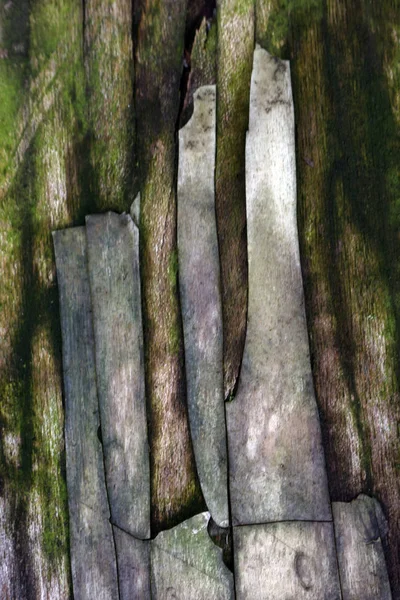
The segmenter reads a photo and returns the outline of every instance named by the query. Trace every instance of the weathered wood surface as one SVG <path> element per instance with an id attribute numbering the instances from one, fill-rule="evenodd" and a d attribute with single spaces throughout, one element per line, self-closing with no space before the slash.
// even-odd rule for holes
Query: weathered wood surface
<path id="1" fill-rule="evenodd" d="M 168 531 L 162 532 L 151 542 L 151 570 L 152 596 L 153 600 L 179 599 L 202 600 L 233 600 L 234 594 L 233 575 L 223 563 L 221 549 L 214 545 L 206 531 L 210 513 L 201 513 Z"/>
<path id="2" fill-rule="evenodd" d="M 249 306 L 246 343 L 238 391 L 234 400 L 226 405 L 228 434 L 231 502 L 233 525 L 286 520 L 329 520 L 331 515 L 318 413 L 313 390 L 304 305 L 296 222 L 296 183 L 294 141 L 294 123 L 289 64 L 274 58 L 262 49 L 255 49 L 252 76 L 249 127 L 246 146 L 246 181 L 249 270 Z"/>
<path id="3" fill-rule="evenodd" d="M 150 542 L 136 539 L 113 525 L 118 568 L 119 590 L 119 600 L 151 600 L 150 565 Z"/>
<path id="4" fill-rule="evenodd" d="M 341 600 L 341 596 L 332 523 L 289 522 L 260 525 L 234 527 L 234 550 L 236 593 L 237 600 L 319 600 Z"/>
<path id="5" fill-rule="evenodd" d="M 146 390 L 149 407 L 151 464 L 152 533 L 170 526 L 205 509 L 196 472 L 188 421 L 183 358 L 182 330 L 177 281 L 176 222 L 176 126 L 179 114 L 179 87 L 183 64 L 182 60 L 187 0 L 141 0 L 134 5 L 137 25 L 136 58 L 136 90 L 137 142 L 140 177 L 141 206 L 140 215 L 141 247 L 141 262 L 146 371 Z"/>
<path id="6" fill-rule="evenodd" d="M 102 447 L 98 435 L 100 426 L 95 367 L 94 338 L 90 300 L 90 290 L 87 269 L 87 251 L 85 229 L 81 227 L 54 232 L 54 241 L 59 291 L 63 347 L 63 366 L 65 397 L 65 428 L 68 499 L 70 522 L 70 542 L 73 588 L 75 598 L 91 600 L 95 598 L 106 600 L 119 599 L 115 548 L 105 481 Z"/>
<path id="7" fill-rule="evenodd" d="M 219 256 L 216 225 L 214 193 L 216 86 L 202 86 L 194 93 L 194 112 L 189 122 L 179 131 L 178 204 L 178 237 L 179 283 L 183 324 L 188 405 L 190 428 L 199 478 L 207 508 L 218 525 L 227 527 L 229 520 L 227 485 L 227 458 L 222 361 L 223 343 Z"/>
<path id="8" fill-rule="evenodd" d="M 104 215 L 93 215 L 86 218 L 86 229 L 88 252 L 88 264 L 94 327 L 96 368 L 106 480 L 113 523 L 139 539 L 150 538 L 150 480 L 144 378 L 143 342 L 139 258 L 139 233 L 130 216 L 125 214 L 119 215 L 110 212 Z"/>
<path id="9" fill-rule="evenodd" d="M 220 254 L 224 337 L 224 380 L 225 398 L 229 398 L 235 390 L 242 360 L 246 332 L 247 292 L 246 202 L 245 197 L 245 139 L 248 126 L 249 94 L 254 45 L 254 0 L 217 0 L 218 43 L 217 50 L 217 143 L 216 166 L 216 206 Z"/>
<path id="10" fill-rule="evenodd" d="M 381 541 L 387 534 L 387 524 L 380 505 L 377 500 L 363 494 L 350 503 L 334 502 L 332 506 L 338 560 L 343 600 L 388 600 L 392 599 L 386 564 Z"/>
<path id="11" fill-rule="evenodd" d="M 84 36 L 84 60 L 87 91 L 88 127 L 90 134 L 89 154 L 90 172 L 89 184 L 97 210 L 111 209 L 122 211 L 128 208 L 133 199 L 134 148 L 135 136 L 134 95 L 133 19 L 132 0 L 85 0 L 83 4 Z"/>

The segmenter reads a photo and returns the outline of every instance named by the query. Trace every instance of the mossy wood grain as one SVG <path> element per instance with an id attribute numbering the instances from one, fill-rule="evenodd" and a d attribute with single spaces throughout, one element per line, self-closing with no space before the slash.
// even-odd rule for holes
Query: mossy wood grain
<path id="1" fill-rule="evenodd" d="M 183 65 L 183 50 L 186 8 L 186 0 L 144 0 L 136 5 L 137 44 L 136 49 L 136 108 L 141 201 L 140 216 L 141 262 L 143 310 L 145 343 L 146 389 L 150 420 L 152 531 L 156 532 L 198 512 L 204 507 L 196 471 L 188 423 L 182 337 L 182 326 L 177 286 L 176 205 L 177 143 L 176 132 L 180 102 L 179 88 Z"/>
<path id="2" fill-rule="evenodd" d="M 301 2 L 270 1 L 256 4 L 257 40 L 271 52 L 291 59 L 297 138 L 298 221 L 314 380 L 321 417 L 330 489 L 333 500 L 349 501 L 362 491 L 378 497 L 388 519 L 389 533 L 383 540 L 394 599 L 400 599 L 400 496 L 399 307 L 399 221 L 400 177 L 399 109 L 400 87 L 399 46 L 400 8 L 398 0 L 362 3 L 356 0 L 306 0 Z"/>
<path id="3" fill-rule="evenodd" d="M 245 179 L 245 140 L 248 122 L 250 83 L 254 45 L 254 9 L 252 0 L 218 0 L 217 8 L 218 43 L 217 48 L 217 138 L 216 161 L 216 206 L 221 266 L 221 274 L 224 338 L 224 379 L 225 399 L 234 394 L 240 369 L 245 339 L 247 307 L 247 257 L 246 234 Z"/>

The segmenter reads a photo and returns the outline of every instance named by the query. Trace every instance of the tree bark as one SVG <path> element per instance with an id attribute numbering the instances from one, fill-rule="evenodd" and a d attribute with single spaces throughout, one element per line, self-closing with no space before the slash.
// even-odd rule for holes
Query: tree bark
<path id="1" fill-rule="evenodd" d="M 214 3 L 200 0 L 115 0 L 22 0 L 15 2 L 0 0 L 0 426 L 0 594 L 1 598 L 71 598 L 64 449 L 60 327 L 51 230 L 83 224 L 86 214 L 112 209 L 127 212 L 137 192 L 141 192 L 141 258 L 152 485 L 152 534 L 204 509 L 188 428 L 176 250 L 176 169 L 178 124 L 190 116 L 190 93 L 184 106 L 187 80 L 183 60 L 189 61 L 194 32 L 203 17 L 212 18 Z M 290 59 L 296 118 L 298 221 L 314 382 L 321 419 L 332 501 L 349 501 L 362 492 L 377 496 L 390 523 L 385 549 L 394 600 L 400 600 L 400 372 L 399 368 L 400 332 L 399 204 L 400 192 L 400 63 L 399 58 L 400 6 L 398 0 L 365 1 L 357 0 L 220 0 L 211 30 L 205 23 L 195 38 L 190 86 L 217 82 L 216 196 L 223 296 L 225 395 L 234 394 L 245 337 L 247 290 L 244 155 L 248 113 L 248 95 L 254 38 L 271 53 Z"/>

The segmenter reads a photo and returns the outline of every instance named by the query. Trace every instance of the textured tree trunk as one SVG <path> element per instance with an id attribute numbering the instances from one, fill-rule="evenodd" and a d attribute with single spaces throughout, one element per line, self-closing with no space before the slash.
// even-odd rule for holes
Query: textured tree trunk
<path id="1" fill-rule="evenodd" d="M 141 258 L 147 394 L 151 451 L 152 534 L 202 510 L 204 506 L 193 457 L 187 416 L 181 320 L 177 281 L 176 213 L 177 130 L 190 113 L 190 99 L 196 86 L 217 82 L 216 196 L 223 302 L 225 395 L 233 396 L 240 368 L 246 324 L 247 282 L 244 164 L 250 76 L 254 38 L 271 53 L 290 59 L 296 116 L 298 220 L 314 380 L 321 419 L 332 500 L 346 501 L 363 492 L 377 496 L 390 523 L 385 546 L 394 599 L 400 600 L 400 366 L 400 261 L 400 175 L 400 6 L 398 0 L 219 0 L 216 17 L 212 19 L 214 4 L 205 0 L 19 0 L 0 0 L 0 557 L 0 598 L 71 598 L 68 519 L 65 473 L 60 327 L 51 230 L 82 224 L 86 214 L 107 210 L 128 211 L 135 195 L 141 191 Z M 209 20 L 198 33 L 191 51 L 194 34 L 204 16 Z M 186 68 L 192 50 L 192 72 Z"/>

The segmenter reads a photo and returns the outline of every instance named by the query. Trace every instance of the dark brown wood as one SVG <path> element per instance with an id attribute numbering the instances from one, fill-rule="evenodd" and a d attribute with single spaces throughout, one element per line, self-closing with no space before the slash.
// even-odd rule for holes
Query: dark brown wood
<path id="1" fill-rule="evenodd" d="M 156 532 L 198 512 L 204 506 L 196 472 L 188 424 L 183 357 L 182 330 L 177 283 L 176 219 L 176 131 L 180 101 L 179 87 L 183 66 L 183 50 L 186 8 L 186 0 L 146 0 L 138 4 L 137 20 L 136 79 L 136 98 L 138 149 L 141 187 L 140 233 L 141 239 L 141 263 L 147 395 L 150 419 L 152 524 L 152 531 Z"/>

